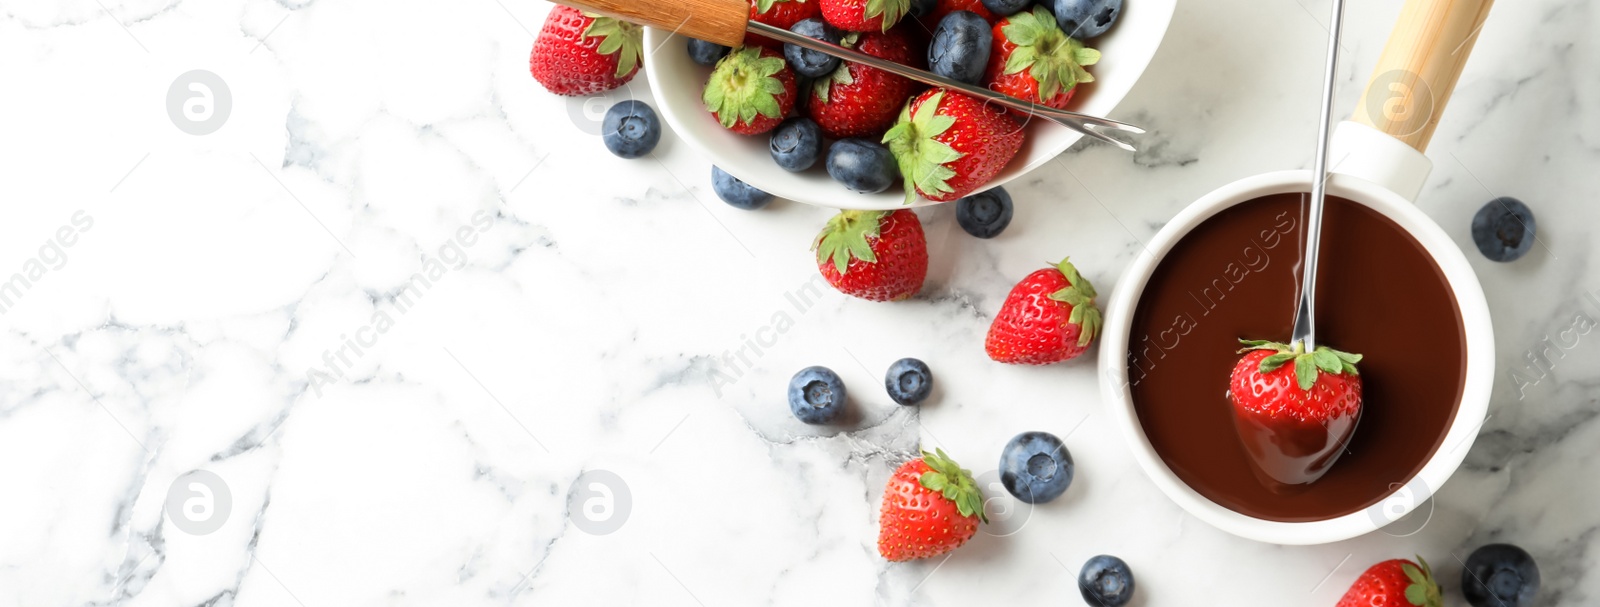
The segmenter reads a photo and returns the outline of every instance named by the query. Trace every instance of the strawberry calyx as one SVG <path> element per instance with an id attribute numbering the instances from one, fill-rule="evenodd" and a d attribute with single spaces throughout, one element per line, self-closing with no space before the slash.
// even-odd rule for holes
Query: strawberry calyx
<path id="1" fill-rule="evenodd" d="M 1092 284 L 1082 276 L 1068 258 L 1064 258 L 1056 267 L 1067 279 L 1070 285 L 1047 296 L 1052 300 L 1064 302 L 1074 307 L 1069 316 L 1069 322 L 1080 326 L 1078 346 L 1087 346 L 1097 334 L 1103 323 L 1102 314 L 1094 302 L 1097 293 Z"/>
<path id="2" fill-rule="evenodd" d="M 867 0 L 864 12 L 866 18 L 870 19 L 882 15 L 882 30 L 886 32 L 900 20 L 903 16 L 909 12 L 911 0 Z"/>
<path id="3" fill-rule="evenodd" d="M 1045 7 L 1037 6 L 1030 12 L 1022 12 L 1008 18 L 1001 30 L 1007 39 L 1016 47 L 1007 58 L 1004 68 L 1004 74 L 1015 74 L 1026 70 L 1038 84 L 1039 102 L 1047 101 L 1063 91 L 1070 90 L 1079 83 L 1092 82 L 1095 78 L 1083 68 L 1098 62 L 1102 56 L 1100 52 L 1069 36 L 1060 29 L 1054 16 Z"/>
<path id="4" fill-rule="evenodd" d="M 603 16 L 593 13 L 586 12 L 582 14 L 594 20 L 584 31 L 584 37 L 599 37 L 603 39 L 595 51 L 603 55 L 618 54 L 615 77 L 623 78 L 633 71 L 641 61 L 643 52 L 642 27 L 635 24 Z"/>
<path id="5" fill-rule="evenodd" d="M 1412 583 L 1407 586 L 1404 592 L 1407 601 L 1420 607 L 1442 607 L 1443 603 L 1440 589 L 1433 579 L 1431 569 L 1424 559 L 1419 555 L 1415 557 L 1421 567 L 1404 562 L 1401 567 L 1403 572 Z"/>
<path id="6" fill-rule="evenodd" d="M 955 117 L 938 114 L 938 107 L 947 91 L 939 90 L 926 99 L 912 111 L 913 99 L 905 105 L 896 124 L 886 132 L 882 140 L 894 155 L 904 180 L 905 202 L 909 204 L 919 191 L 926 196 L 935 196 L 955 191 L 948 184 L 949 179 L 956 176 L 955 171 L 946 165 L 965 156 L 946 143 L 935 139 L 955 125 Z"/>
<path id="7" fill-rule="evenodd" d="M 823 264 L 831 260 L 840 276 L 846 274 L 849 263 L 853 257 L 868 263 L 876 263 L 877 259 L 868 241 L 879 236 L 881 219 L 889 212 L 881 211 L 863 211 L 845 210 L 831 218 L 813 242 L 812 248 L 817 254 L 818 263 Z"/>
<path id="8" fill-rule="evenodd" d="M 975 481 L 968 470 L 962 468 L 939 449 L 934 453 L 922 451 L 924 462 L 930 469 L 919 477 L 918 482 L 924 487 L 932 491 L 938 492 L 946 499 L 954 503 L 962 516 L 978 516 L 982 522 L 987 523 L 986 515 L 983 510 L 983 497 Z"/>
<path id="9" fill-rule="evenodd" d="M 813 94 L 821 103 L 828 103 L 832 84 L 849 85 L 854 83 L 855 79 L 849 68 L 849 62 L 841 61 L 834 71 L 828 77 L 816 78 L 813 84 Z M 860 34 L 855 32 L 849 32 L 842 36 L 839 45 L 845 48 L 854 49 L 859 39 Z"/>
<path id="10" fill-rule="evenodd" d="M 777 96 L 785 93 L 785 84 L 774 76 L 786 68 L 785 60 L 780 56 L 762 56 L 763 47 L 753 46 L 739 49 L 731 53 L 718 62 L 705 87 L 702 100 L 706 109 L 717 116 L 722 126 L 730 128 L 737 123 L 751 123 L 759 116 L 781 118 L 783 113 Z"/>
<path id="11" fill-rule="evenodd" d="M 1360 354 L 1354 354 L 1336 350 L 1325 346 L 1317 346 L 1314 351 L 1309 352 L 1305 351 L 1302 342 L 1297 341 L 1292 344 L 1286 344 L 1264 340 L 1249 340 L 1239 340 L 1245 347 L 1238 352 L 1243 353 L 1255 350 L 1266 350 L 1276 352 L 1261 360 L 1258 371 L 1263 374 L 1270 373 L 1293 360 L 1297 383 L 1302 390 L 1309 391 L 1315 383 L 1318 371 L 1334 374 L 1360 375 L 1355 365 L 1364 357 Z"/>

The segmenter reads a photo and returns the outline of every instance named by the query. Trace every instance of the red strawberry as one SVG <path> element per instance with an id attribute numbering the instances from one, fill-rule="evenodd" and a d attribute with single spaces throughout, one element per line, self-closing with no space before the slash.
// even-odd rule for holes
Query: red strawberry
<path id="1" fill-rule="evenodd" d="M 735 50 L 719 61 L 706 84 L 703 94 L 704 107 L 714 114 L 721 125 L 736 133 L 747 135 L 759 134 L 772 130 L 793 110 L 797 95 L 797 86 L 795 76 L 780 53 L 760 46 L 750 46 Z"/>
<path id="2" fill-rule="evenodd" d="M 912 211 L 902 209 L 893 211 L 843 211 L 832 218 L 814 241 L 812 247 L 817 254 L 818 268 L 823 277 L 840 292 L 872 301 L 896 301 L 910 297 L 920 290 L 926 276 L 928 259 L 924 234 L 918 217 Z"/>
<path id="3" fill-rule="evenodd" d="M 750 0 L 749 19 L 786 30 L 790 29 L 795 23 L 808 18 L 819 17 L 821 13 L 820 0 Z M 747 37 L 746 44 L 758 44 L 782 52 L 782 43 L 764 36 L 752 35 Z"/>
<path id="4" fill-rule="evenodd" d="M 851 62 L 841 62 L 831 76 L 814 80 L 812 93 L 807 102 L 808 113 L 829 139 L 842 139 L 856 137 L 877 139 L 894 123 L 899 111 L 918 85 L 914 81 L 874 68 Z M 904 30 L 897 28 L 888 32 L 850 33 L 842 37 L 841 44 L 872 56 L 915 67 L 921 65 Z"/>
<path id="5" fill-rule="evenodd" d="M 859 32 L 876 31 L 887 31 L 897 23 L 909 11 L 911 0 L 820 0 L 823 18 L 831 25 L 842 30 Z"/>
<path id="6" fill-rule="evenodd" d="M 1263 480 L 1286 485 L 1303 485 L 1319 479 L 1344 451 L 1344 447 L 1359 421 L 1361 409 L 1361 381 L 1355 365 L 1363 357 L 1320 346 L 1313 352 L 1303 352 L 1300 341 L 1291 346 L 1275 342 L 1242 340 L 1245 354 L 1232 370 L 1228 393 L 1234 411 L 1236 427 Z"/>
<path id="7" fill-rule="evenodd" d="M 1432 578 L 1431 569 L 1420 556 L 1416 558 L 1420 566 L 1406 559 L 1387 560 L 1374 565 L 1365 571 L 1338 602 L 1336 607 L 1443 607 L 1440 590 Z"/>
<path id="8" fill-rule="evenodd" d="M 993 29 L 993 47 L 983 80 L 991 89 L 1010 96 L 1057 108 L 1065 108 L 1070 101 L 1077 84 L 1091 82 L 1095 79 L 1082 67 L 1098 63 L 1100 52 L 1087 47 L 1061 30 L 1052 14 L 1045 8 L 1036 6 L 1032 12 L 1021 12 L 997 22 Z"/>
<path id="9" fill-rule="evenodd" d="M 889 561 L 905 561 L 938 556 L 958 548 L 975 534 L 980 520 L 987 522 L 983 509 L 983 497 L 970 473 L 948 458 L 941 449 L 934 453 L 922 452 L 922 457 L 901 465 L 887 483 L 881 508 L 878 547 L 880 554 Z"/>
<path id="10" fill-rule="evenodd" d="M 985 344 L 987 354 L 995 361 L 1011 364 L 1044 365 L 1071 359 L 1081 355 L 1093 341 L 1102 324 L 1101 313 L 1093 301 L 1097 294 L 1091 283 L 1082 277 L 1067 258 L 1054 267 L 1038 270 L 1027 276 L 1012 289 L 990 327 Z"/>
<path id="11" fill-rule="evenodd" d="M 932 201 L 948 201 L 964 197 L 986 184 L 1016 155 L 1025 137 L 1018 122 L 1004 109 L 958 93 L 938 88 L 924 92 L 904 107 L 897 123 L 884 136 L 883 141 L 894 154 L 905 182 L 907 201 L 916 193 Z"/>
<path id="12" fill-rule="evenodd" d="M 643 49 L 641 27 L 634 24 L 557 5 L 551 10 L 536 40 L 530 59 L 530 70 L 535 79 L 552 93 L 568 96 L 586 96 L 613 89 L 628 82 L 637 72 Z"/>

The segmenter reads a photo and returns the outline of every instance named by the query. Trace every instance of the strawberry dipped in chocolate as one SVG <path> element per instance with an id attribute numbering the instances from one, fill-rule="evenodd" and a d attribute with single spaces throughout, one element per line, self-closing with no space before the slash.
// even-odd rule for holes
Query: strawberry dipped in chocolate
<path id="1" fill-rule="evenodd" d="M 1321 346 L 1307 353 L 1299 341 L 1292 345 L 1260 340 L 1241 340 L 1244 355 L 1231 372 L 1228 395 L 1233 408 L 1235 425 L 1259 479 L 1267 487 L 1281 492 L 1317 481 L 1342 454 L 1359 421 L 1362 407 L 1361 379 L 1355 366 L 1363 357 Z"/>

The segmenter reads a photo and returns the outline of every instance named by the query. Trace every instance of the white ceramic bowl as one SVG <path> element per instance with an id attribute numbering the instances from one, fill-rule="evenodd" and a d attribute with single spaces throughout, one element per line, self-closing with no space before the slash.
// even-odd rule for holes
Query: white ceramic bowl
<path id="1" fill-rule="evenodd" d="M 1123 433 L 1142 469 L 1168 497 L 1202 521 L 1238 536 L 1275 544 L 1317 544 L 1338 541 L 1369 533 L 1405 516 L 1435 493 L 1460 465 L 1485 417 L 1493 382 L 1494 362 L 1493 333 L 1485 297 L 1471 266 L 1449 236 L 1402 194 L 1364 179 L 1338 173 L 1330 179 L 1328 193 L 1367 205 L 1404 228 L 1428 251 L 1444 274 L 1460 307 L 1466 342 L 1466 366 L 1462 398 L 1444 441 L 1415 478 L 1366 510 L 1323 521 L 1287 523 L 1249 517 L 1210 501 L 1183 482 L 1162 460 L 1143 433 L 1128 387 L 1127 355 L 1133 315 L 1140 296 L 1161 258 L 1191 229 L 1217 213 L 1236 204 L 1271 194 L 1310 191 L 1310 171 L 1284 171 L 1249 177 L 1213 191 L 1180 212 L 1152 240 L 1122 276 L 1108 302 L 1100 356 L 1102 396 L 1111 417 Z M 1417 166 L 1414 160 L 1421 157 L 1421 174 L 1394 175 L 1389 187 L 1406 190 L 1426 176 L 1426 158 L 1412 152 L 1416 157 L 1400 157 L 1392 163 L 1369 163 L 1383 171 L 1394 166 Z"/>
<path id="2" fill-rule="evenodd" d="M 645 64 L 658 110 L 677 135 L 719 167 L 743 181 L 780 197 L 825 207 L 881 210 L 905 207 L 903 191 L 897 187 L 875 195 L 855 194 L 829 178 L 821 164 L 804 173 L 789 173 L 771 161 L 767 136 L 744 137 L 725 130 L 704 110 L 700 96 L 711 69 L 691 62 L 684 49 L 687 40 L 666 30 L 646 28 L 645 48 L 661 50 L 645 53 Z M 1071 110 L 1104 117 L 1124 98 L 1146 68 L 1161 43 L 1173 14 L 1176 0 L 1127 0 L 1117 26 L 1110 32 L 1087 43 L 1103 52 L 1103 59 L 1090 69 L 1097 80 L 1075 97 Z M 1019 153 L 986 187 L 1001 185 L 1047 163 L 1078 140 L 1082 135 L 1063 127 L 1036 120 L 1027 126 L 1027 139 Z M 916 196 L 914 205 L 935 204 Z"/>

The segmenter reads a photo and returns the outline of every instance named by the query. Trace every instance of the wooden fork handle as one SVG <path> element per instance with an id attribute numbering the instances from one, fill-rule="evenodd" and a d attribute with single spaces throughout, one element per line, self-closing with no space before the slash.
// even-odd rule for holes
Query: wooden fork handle
<path id="1" fill-rule="evenodd" d="M 673 0 L 657 1 L 631 0 L 553 0 L 560 4 L 634 23 L 652 26 L 724 46 L 739 47 L 743 42 L 751 5 L 745 0 Z"/>
<path id="2" fill-rule="evenodd" d="M 1365 92 L 1354 113 L 1354 121 L 1371 126 L 1404 142 L 1419 151 L 1425 151 L 1494 0 L 1407 0 Z"/>

